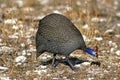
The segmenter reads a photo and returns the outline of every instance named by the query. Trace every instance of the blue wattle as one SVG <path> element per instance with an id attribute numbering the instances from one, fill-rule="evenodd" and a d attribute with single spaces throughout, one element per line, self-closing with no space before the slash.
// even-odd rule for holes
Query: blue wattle
<path id="1" fill-rule="evenodd" d="M 84 51 L 93 56 L 96 56 L 96 54 L 93 49 L 88 48 L 84 48 Z"/>

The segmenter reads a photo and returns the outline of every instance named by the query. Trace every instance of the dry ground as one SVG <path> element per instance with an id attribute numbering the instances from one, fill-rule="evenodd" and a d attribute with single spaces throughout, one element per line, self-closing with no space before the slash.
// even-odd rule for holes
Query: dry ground
<path id="1" fill-rule="evenodd" d="M 120 80 L 120 1 L 118 0 L 0 0 L 0 80 Z M 93 48 L 97 45 L 99 49 L 99 58 L 94 58 L 84 53 L 83 51 L 79 50 L 75 51 L 69 56 L 74 57 L 75 57 L 81 60 L 86 60 L 91 61 L 89 62 L 85 62 L 81 64 L 77 64 L 74 66 L 78 68 L 78 71 L 73 71 L 67 66 L 63 64 L 59 64 L 56 68 L 52 68 L 50 64 L 44 66 L 39 64 L 42 61 L 50 60 L 52 58 L 51 54 L 46 52 L 40 56 L 38 61 L 35 61 L 35 56 L 36 52 L 35 45 L 35 36 L 38 26 L 38 21 L 46 15 L 53 12 L 62 14 L 69 18 L 76 26 L 81 32 L 84 36 L 85 41 L 87 46 Z M 89 64 L 93 61 L 98 61 L 102 64 L 100 65 L 102 66 L 92 65 Z M 60 57 L 58 56 L 58 58 L 62 58 Z"/>

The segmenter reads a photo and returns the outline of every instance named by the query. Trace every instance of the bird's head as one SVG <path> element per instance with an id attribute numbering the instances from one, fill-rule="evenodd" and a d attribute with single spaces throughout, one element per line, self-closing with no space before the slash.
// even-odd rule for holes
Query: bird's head
<path id="1" fill-rule="evenodd" d="M 96 45 L 95 49 L 88 48 L 84 48 L 84 51 L 93 56 L 94 56 L 98 58 L 98 47 Z"/>

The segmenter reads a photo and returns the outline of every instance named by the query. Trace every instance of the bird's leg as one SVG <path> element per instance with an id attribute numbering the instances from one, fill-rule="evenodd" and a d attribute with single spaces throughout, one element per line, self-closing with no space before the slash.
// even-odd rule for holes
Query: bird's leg
<path id="1" fill-rule="evenodd" d="M 56 58 L 56 54 L 53 54 L 52 66 L 53 67 L 57 66 L 55 64 L 55 58 L 56 60 L 55 56 Z"/>
<path id="2" fill-rule="evenodd" d="M 71 69 L 74 70 L 75 69 L 72 63 L 70 62 L 69 57 L 70 56 L 66 56 L 66 60 L 68 63 Z"/>

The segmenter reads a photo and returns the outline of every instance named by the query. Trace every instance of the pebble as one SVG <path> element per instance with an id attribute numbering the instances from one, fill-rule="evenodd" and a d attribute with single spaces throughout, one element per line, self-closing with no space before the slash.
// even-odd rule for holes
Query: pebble
<path id="1" fill-rule="evenodd" d="M 103 39 L 102 37 L 95 37 L 95 40 L 100 41 L 104 40 Z"/>
<path id="2" fill-rule="evenodd" d="M 25 62 L 26 58 L 25 56 L 19 56 L 15 58 L 15 62 Z"/>
<path id="3" fill-rule="evenodd" d="M 119 56 L 120 56 L 120 50 L 119 50 L 114 53 Z"/>

